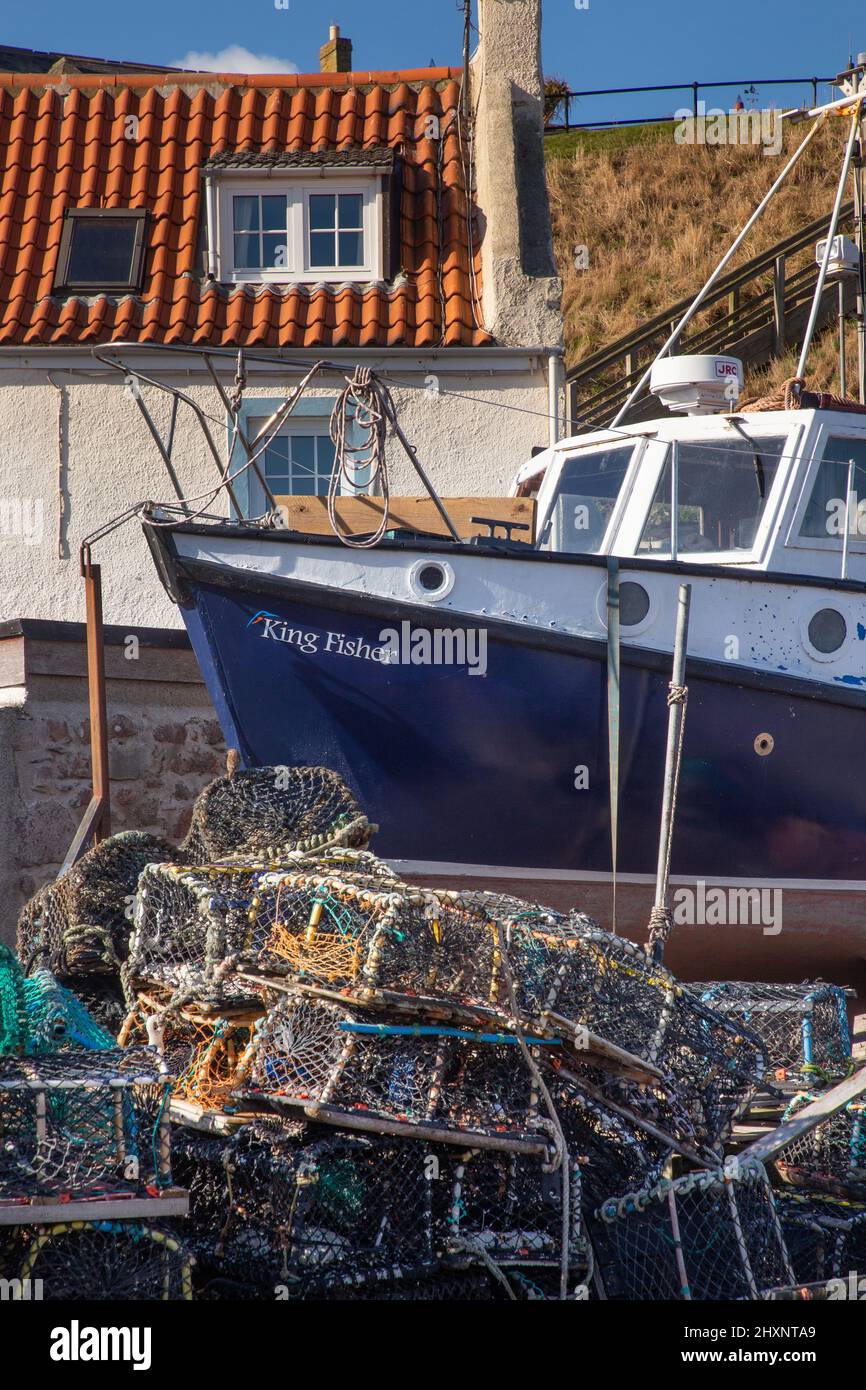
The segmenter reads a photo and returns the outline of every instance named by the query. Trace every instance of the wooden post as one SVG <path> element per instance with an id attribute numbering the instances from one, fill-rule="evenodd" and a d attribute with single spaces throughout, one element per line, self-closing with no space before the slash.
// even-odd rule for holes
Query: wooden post
<path id="1" fill-rule="evenodd" d="M 736 316 L 739 306 L 739 292 L 738 287 L 734 287 L 728 293 L 728 315 L 732 318 Z"/>
<path id="2" fill-rule="evenodd" d="M 110 834 L 110 789 L 104 649 L 101 573 L 101 567 L 93 564 L 89 547 L 82 547 L 81 570 L 85 583 L 86 605 L 86 632 L 93 799 L 100 806 L 92 830 L 92 837 L 95 844 Z"/>
<path id="3" fill-rule="evenodd" d="M 775 357 L 784 354 L 786 343 L 785 289 L 786 259 L 784 254 L 777 257 L 774 264 L 773 297 L 774 328 L 773 335 L 773 350 Z"/>

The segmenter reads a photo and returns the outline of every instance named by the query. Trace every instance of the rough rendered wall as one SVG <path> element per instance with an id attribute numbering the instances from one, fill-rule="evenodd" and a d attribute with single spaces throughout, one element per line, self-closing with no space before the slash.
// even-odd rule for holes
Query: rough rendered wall
<path id="1" fill-rule="evenodd" d="M 472 61 L 471 80 L 475 127 L 474 151 L 476 192 L 482 240 L 483 300 L 486 325 L 501 343 L 559 347 L 562 339 L 561 301 L 562 287 L 556 273 L 544 163 L 542 81 L 540 46 L 541 0 L 479 0 L 479 44 Z"/>
<path id="2" fill-rule="evenodd" d="M 78 679 L 36 677 L 28 687 L 26 705 L 0 705 L 0 938 L 12 943 L 19 906 L 37 889 L 55 877 L 91 796 L 88 710 L 85 683 Z M 221 732 L 203 685 L 109 680 L 108 684 L 109 740 L 113 830 L 140 829 L 180 840 L 186 832 L 192 801 L 203 785 L 224 770 L 225 755 Z"/>
<path id="3" fill-rule="evenodd" d="M 0 371 L 0 618 L 20 617 L 83 621 L 84 597 L 77 560 L 81 539 L 137 501 L 172 499 L 172 486 L 142 417 L 119 381 L 73 382 L 61 371 L 52 374 L 63 390 L 62 449 L 58 441 L 58 392 L 41 373 Z M 534 372 L 446 374 L 433 358 L 423 372 L 398 372 L 417 388 L 392 387 L 401 424 L 442 495 L 503 495 L 535 445 L 548 445 L 546 370 L 540 359 Z M 97 545 L 93 557 L 103 568 L 105 622 L 181 627 L 178 613 L 163 592 L 138 525 L 132 522 Z M 211 488 L 217 473 L 190 410 L 183 408 L 178 419 L 174 459 L 186 494 L 192 496 Z M 184 381 L 184 388 L 208 411 L 217 447 L 225 447 L 225 416 L 213 387 Z M 391 492 L 416 495 L 422 488 L 398 444 L 390 445 Z M 169 420 L 168 397 L 145 387 L 145 398 L 164 430 Z M 290 377 L 250 387 L 247 396 L 284 397 Z M 314 393 L 333 397 L 343 380 Z M 435 375 L 443 389 L 460 395 L 435 394 Z M 64 557 L 58 558 L 58 528 Z"/>

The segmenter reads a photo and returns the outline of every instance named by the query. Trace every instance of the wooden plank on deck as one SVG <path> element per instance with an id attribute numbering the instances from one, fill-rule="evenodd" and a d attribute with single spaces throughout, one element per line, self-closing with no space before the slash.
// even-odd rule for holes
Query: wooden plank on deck
<path id="1" fill-rule="evenodd" d="M 521 497 L 461 497 L 441 499 L 461 539 L 489 533 L 486 525 L 473 523 L 471 518 L 479 516 L 527 525 L 528 531 L 514 531 L 514 539 L 534 542 L 536 499 Z M 389 501 L 388 522 L 389 529 L 407 530 L 447 538 L 450 533 L 430 498 L 426 497 L 391 497 Z M 325 497 L 279 495 L 276 499 L 289 529 L 313 535 L 331 535 L 332 531 Z M 336 498 L 336 515 L 343 533 L 355 535 L 375 533 L 381 521 L 384 498 L 367 495 L 344 495 Z"/>

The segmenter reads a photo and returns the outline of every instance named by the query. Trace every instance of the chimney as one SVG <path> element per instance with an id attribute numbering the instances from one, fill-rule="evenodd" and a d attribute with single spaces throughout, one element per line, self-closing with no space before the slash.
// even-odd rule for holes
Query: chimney
<path id="1" fill-rule="evenodd" d="M 352 72 L 352 43 L 350 39 L 340 37 L 339 25 L 330 25 L 329 40 L 320 49 L 320 68 L 323 73 L 340 72 Z"/>
<path id="2" fill-rule="evenodd" d="M 477 208 L 482 232 L 481 244 L 483 303 L 486 326 L 504 345 L 560 346 L 562 334 L 561 285 L 556 272 L 544 161 L 543 116 L 543 81 L 541 65 L 541 0 L 478 0 L 479 43 L 471 64 Z"/>

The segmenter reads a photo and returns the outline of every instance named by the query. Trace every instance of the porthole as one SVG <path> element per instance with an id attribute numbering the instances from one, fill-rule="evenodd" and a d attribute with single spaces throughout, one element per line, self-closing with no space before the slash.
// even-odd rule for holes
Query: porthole
<path id="1" fill-rule="evenodd" d="M 456 580 L 452 567 L 445 561 L 423 559 L 414 563 L 409 572 L 409 588 L 415 596 L 425 601 L 439 602 L 450 593 Z"/>
<path id="2" fill-rule="evenodd" d="M 847 625 L 843 616 L 839 611 L 831 608 L 823 608 L 814 614 L 807 625 L 808 640 L 815 651 L 824 655 L 832 655 L 841 649 L 847 637 Z"/>
<path id="3" fill-rule="evenodd" d="M 639 636 L 652 627 L 658 618 L 659 608 L 658 600 L 653 598 L 647 586 L 635 580 L 621 578 L 619 585 L 619 612 L 620 626 L 623 637 L 631 639 Z M 596 616 L 602 630 L 606 631 L 608 619 L 607 602 L 608 598 L 606 581 L 599 586 L 596 592 L 595 606 Z"/>
<path id="4" fill-rule="evenodd" d="M 623 627 L 633 627 L 643 622 L 649 612 L 650 604 L 649 596 L 646 590 L 641 584 L 631 581 L 623 581 L 620 586 L 619 592 L 620 604 L 620 622 Z"/>

